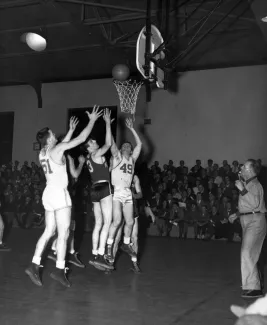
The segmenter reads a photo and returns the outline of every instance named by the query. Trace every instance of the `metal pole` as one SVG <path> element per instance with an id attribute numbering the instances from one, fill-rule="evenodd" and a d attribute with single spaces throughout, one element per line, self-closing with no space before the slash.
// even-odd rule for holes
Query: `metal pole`
<path id="1" fill-rule="evenodd" d="M 40 3 L 39 1 L 33 0 L 29 0 L 25 1 L 15 1 L 9 2 L 11 1 L 4 3 L 0 3 L 0 10 L 3 9 L 5 9 L 17 7 L 21 7 L 33 5 L 39 5 Z"/>
<path id="2" fill-rule="evenodd" d="M 145 36 L 146 34 L 145 53 L 145 59 L 144 72 L 146 77 L 149 77 L 150 73 L 150 63 L 151 45 L 151 11 L 151 0 L 147 0 L 147 6 L 146 25 L 146 29 Z"/>
<path id="3" fill-rule="evenodd" d="M 141 9 L 128 7 L 112 5 L 104 4 L 97 3 L 88 1 L 80 0 L 56 0 L 57 2 L 61 2 L 77 4 L 82 4 L 95 7 L 109 8 L 110 9 L 126 11 L 134 12 L 145 13 L 146 11 Z"/>

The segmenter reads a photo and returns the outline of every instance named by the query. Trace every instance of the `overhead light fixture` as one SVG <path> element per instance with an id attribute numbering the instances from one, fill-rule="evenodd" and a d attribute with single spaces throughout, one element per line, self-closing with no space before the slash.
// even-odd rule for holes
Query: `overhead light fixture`
<path id="1" fill-rule="evenodd" d="M 31 49 L 35 51 L 40 52 L 46 49 L 47 43 L 45 38 L 40 35 L 36 33 L 28 32 L 30 33 L 24 33 L 20 38 L 22 42 L 27 44 Z"/>
<path id="2" fill-rule="evenodd" d="M 260 20 L 263 20 L 261 21 L 267 23 L 267 16 L 265 17 L 264 17 Z"/>

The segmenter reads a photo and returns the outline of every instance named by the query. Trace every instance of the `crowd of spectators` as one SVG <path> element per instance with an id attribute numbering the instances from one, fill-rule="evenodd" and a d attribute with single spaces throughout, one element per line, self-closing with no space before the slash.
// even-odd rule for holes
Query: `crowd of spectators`
<path id="1" fill-rule="evenodd" d="M 240 223 L 238 218 L 233 224 L 229 223 L 228 219 L 231 214 L 237 212 L 239 192 L 235 185 L 241 165 L 237 161 L 233 161 L 231 166 L 225 159 L 220 167 L 209 158 L 206 168 L 202 167 L 201 160 L 196 160 L 196 164 L 190 170 L 182 159 L 179 166 L 175 167 L 172 160 L 161 168 L 158 161 L 154 162 L 150 169 L 143 166 L 140 171 L 141 184 L 144 184 L 144 193 L 146 200 L 146 214 L 150 216 L 156 227 L 158 235 L 163 236 L 169 236 L 174 225 L 178 227 L 178 237 L 186 240 L 188 233 L 188 228 L 192 226 L 195 239 L 200 239 L 209 240 L 213 238 L 219 239 L 224 238 L 231 242 L 235 236 L 241 237 L 242 232 Z M 258 158 L 257 163 L 259 178 L 262 170 L 261 160 Z"/>

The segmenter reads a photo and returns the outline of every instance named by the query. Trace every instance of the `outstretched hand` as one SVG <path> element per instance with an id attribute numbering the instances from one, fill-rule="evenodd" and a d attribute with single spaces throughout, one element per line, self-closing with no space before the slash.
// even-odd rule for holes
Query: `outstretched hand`
<path id="1" fill-rule="evenodd" d="M 73 115 L 70 119 L 69 128 L 71 131 L 74 131 L 79 122 L 78 118 L 77 118 L 74 116 Z"/>
<path id="2" fill-rule="evenodd" d="M 133 120 L 131 118 L 127 118 L 125 122 L 126 126 L 130 129 L 133 129 Z"/>
<path id="3" fill-rule="evenodd" d="M 91 114 L 87 111 L 86 112 L 86 113 L 88 116 L 91 122 L 92 121 L 96 121 L 101 115 L 102 117 L 103 111 L 100 111 L 99 113 L 99 106 L 95 105 L 94 104 L 93 110 Z"/>
<path id="4" fill-rule="evenodd" d="M 111 117 L 111 111 L 107 108 L 105 108 L 103 112 L 104 112 L 103 114 L 103 118 L 106 123 L 111 124 L 111 120 L 110 115 Z"/>

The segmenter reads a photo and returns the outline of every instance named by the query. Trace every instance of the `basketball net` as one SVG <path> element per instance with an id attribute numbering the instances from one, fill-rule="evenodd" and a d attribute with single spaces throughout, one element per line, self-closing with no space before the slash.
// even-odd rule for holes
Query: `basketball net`
<path id="1" fill-rule="evenodd" d="M 136 104 L 139 92 L 143 83 L 143 81 L 139 81 L 139 82 L 135 80 L 133 81 L 129 80 L 123 81 L 115 80 L 114 78 L 113 82 L 117 90 L 119 96 L 120 102 L 121 111 L 125 113 L 129 113 L 133 115 L 133 121 L 135 118 Z"/>

